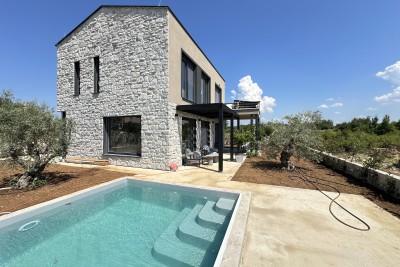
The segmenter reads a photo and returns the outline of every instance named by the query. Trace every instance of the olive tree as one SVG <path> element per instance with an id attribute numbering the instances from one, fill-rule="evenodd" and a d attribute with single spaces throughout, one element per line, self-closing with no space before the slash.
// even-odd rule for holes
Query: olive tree
<path id="1" fill-rule="evenodd" d="M 322 140 L 317 127 L 317 123 L 321 121 L 321 115 L 319 112 L 306 111 L 293 115 L 284 116 L 284 122 L 274 123 L 273 127 L 273 131 L 271 135 L 263 140 L 262 147 L 267 157 L 275 159 L 279 156 L 280 162 L 282 166 L 288 169 L 293 169 L 295 164 L 290 160 L 293 155 L 298 159 L 305 158 L 319 161 L 320 157 L 319 153 L 315 153 L 314 149 L 318 150 L 322 150 Z"/>
<path id="2" fill-rule="evenodd" d="M 16 101 L 10 91 L 4 91 L 0 96 L 0 157 L 9 159 L 1 162 L 6 163 L 14 166 L 18 165 L 25 169 L 23 173 L 11 181 L 13 186 L 20 188 L 24 188 L 34 186 L 37 181 L 42 179 L 41 174 L 49 162 L 56 157 L 65 157 L 70 140 L 72 126 L 72 122 L 55 116 L 54 111 L 45 104 L 39 104 L 35 101 L 27 102 Z"/>

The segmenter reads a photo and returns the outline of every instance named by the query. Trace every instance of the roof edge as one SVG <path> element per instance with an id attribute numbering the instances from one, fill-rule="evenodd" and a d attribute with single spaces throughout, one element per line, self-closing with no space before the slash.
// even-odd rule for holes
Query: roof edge
<path id="1" fill-rule="evenodd" d="M 171 9 L 167 6 L 153 6 L 129 5 L 101 5 L 80 23 L 67 34 L 59 41 L 55 44 L 56 47 L 68 37 L 76 30 L 82 25 L 90 18 L 102 8 L 110 8 L 114 7 L 119 8 L 136 7 L 141 8 L 157 8 L 170 10 Z"/>
<path id="2" fill-rule="evenodd" d="M 170 6 L 152 6 L 130 5 L 101 5 L 73 29 L 59 41 L 55 44 L 56 47 L 66 39 L 76 30 L 101 9 L 104 8 L 113 8 L 111 7 L 122 8 L 134 7 L 143 8 L 152 8 L 167 9 L 178 23 L 193 42 L 208 61 L 225 83 L 225 80 L 218 70 L 204 52 L 184 26 L 174 13 L 169 7 Z"/>

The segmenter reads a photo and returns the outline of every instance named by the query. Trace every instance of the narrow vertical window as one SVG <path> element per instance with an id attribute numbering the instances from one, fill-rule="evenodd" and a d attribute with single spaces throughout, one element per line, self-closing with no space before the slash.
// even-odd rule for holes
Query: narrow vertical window
<path id="1" fill-rule="evenodd" d="M 205 104 L 211 102 L 209 101 L 210 91 L 210 80 L 208 76 L 204 73 L 202 73 L 201 76 L 201 81 L 200 98 L 200 102 L 201 104 Z"/>
<path id="2" fill-rule="evenodd" d="M 189 59 L 186 56 L 182 55 L 181 74 L 181 83 L 182 89 L 181 93 L 183 98 L 192 102 L 194 102 L 195 98 L 195 71 L 196 67 L 194 63 Z"/>
<path id="3" fill-rule="evenodd" d="M 222 103 L 221 91 L 221 87 L 220 89 L 216 84 L 215 87 L 215 103 Z"/>
<path id="4" fill-rule="evenodd" d="M 80 62 L 78 61 L 74 63 L 74 95 L 76 96 L 80 95 Z"/>
<path id="5" fill-rule="evenodd" d="M 95 57 L 94 58 L 94 93 L 96 94 L 100 92 L 100 75 L 99 70 L 100 72 L 99 65 L 99 57 L 97 56 Z"/>
<path id="6" fill-rule="evenodd" d="M 61 111 L 61 117 L 62 119 L 66 119 L 66 112 L 65 111 Z"/>

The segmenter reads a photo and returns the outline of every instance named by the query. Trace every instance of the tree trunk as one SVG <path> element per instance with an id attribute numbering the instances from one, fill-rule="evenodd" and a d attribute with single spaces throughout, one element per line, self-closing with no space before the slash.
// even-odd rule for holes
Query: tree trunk
<path id="1" fill-rule="evenodd" d="M 31 168 L 26 171 L 19 177 L 15 180 L 15 184 L 14 186 L 18 188 L 24 188 L 31 187 L 33 186 L 33 182 L 38 178 L 45 168 L 48 162 L 44 161 L 46 162 L 41 162 L 36 164 Z"/>
<path id="2" fill-rule="evenodd" d="M 293 170 L 295 167 L 293 163 L 293 162 L 290 161 L 290 159 L 294 152 L 295 146 L 293 137 L 289 142 L 284 148 L 281 153 L 280 160 L 282 167 L 289 170 Z"/>

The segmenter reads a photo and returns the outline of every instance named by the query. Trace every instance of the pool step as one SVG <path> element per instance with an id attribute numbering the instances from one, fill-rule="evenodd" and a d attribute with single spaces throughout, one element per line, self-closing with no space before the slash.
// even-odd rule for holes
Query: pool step
<path id="1" fill-rule="evenodd" d="M 152 252 L 155 259 L 169 266 L 177 266 L 181 267 L 195 266 L 199 266 L 203 259 L 206 252 L 204 249 L 201 249 L 185 243 L 181 242 L 177 236 L 176 233 L 180 223 L 182 222 L 189 212 L 190 208 L 186 208 L 180 212 L 174 222 L 169 225 L 169 226 L 156 241 L 153 248 Z"/>
<path id="2" fill-rule="evenodd" d="M 216 202 L 215 207 L 216 212 L 221 213 L 219 214 L 225 215 L 229 214 L 233 209 L 235 202 L 235 200 L 223 198 L 221 198 Z"/>
<path id="3" fill-rule="evenodd" d="M 212 201 L 207 201 L 203 208 L 202 208 L 198 214 L 197 219 L 198 224 L 202 226 L 210 229 L 217 230 L 224 224 L 226 217 L 227 216 L 217 213 L 214 209 L 214 205 L 215 207 L 216 202 Z"/>
<path id="4" fill-rule="evenodd" d="M 233 210 L 235 200 L 220 198 L 217 202 L 213 201 L 207 201 L 204 205 L 198 204 L 193 209 L 186 208 L 182 210 L 174 220 L 155 242 L 152 252 L 155 259 L 168 266 L 206 266 L 214 264 L 208 261 L 214 260 L 218 252 L 220 244 L 220 230 L 226 221 L 229 213 Z"/>
<path id="5" fill-rule="evenodd" d="M 218 233 L 216 230 L 205 228 L 196 223 L 196 218 L 199 213 L 204 206 L 199 204 L 195 206 L 185 219 L 182 222 L 178 228 L 178 238 L 183 242 L 189 244 L 195 244 L 198 248 L 208 249 L 210 245 L 214 242 Z"/>

